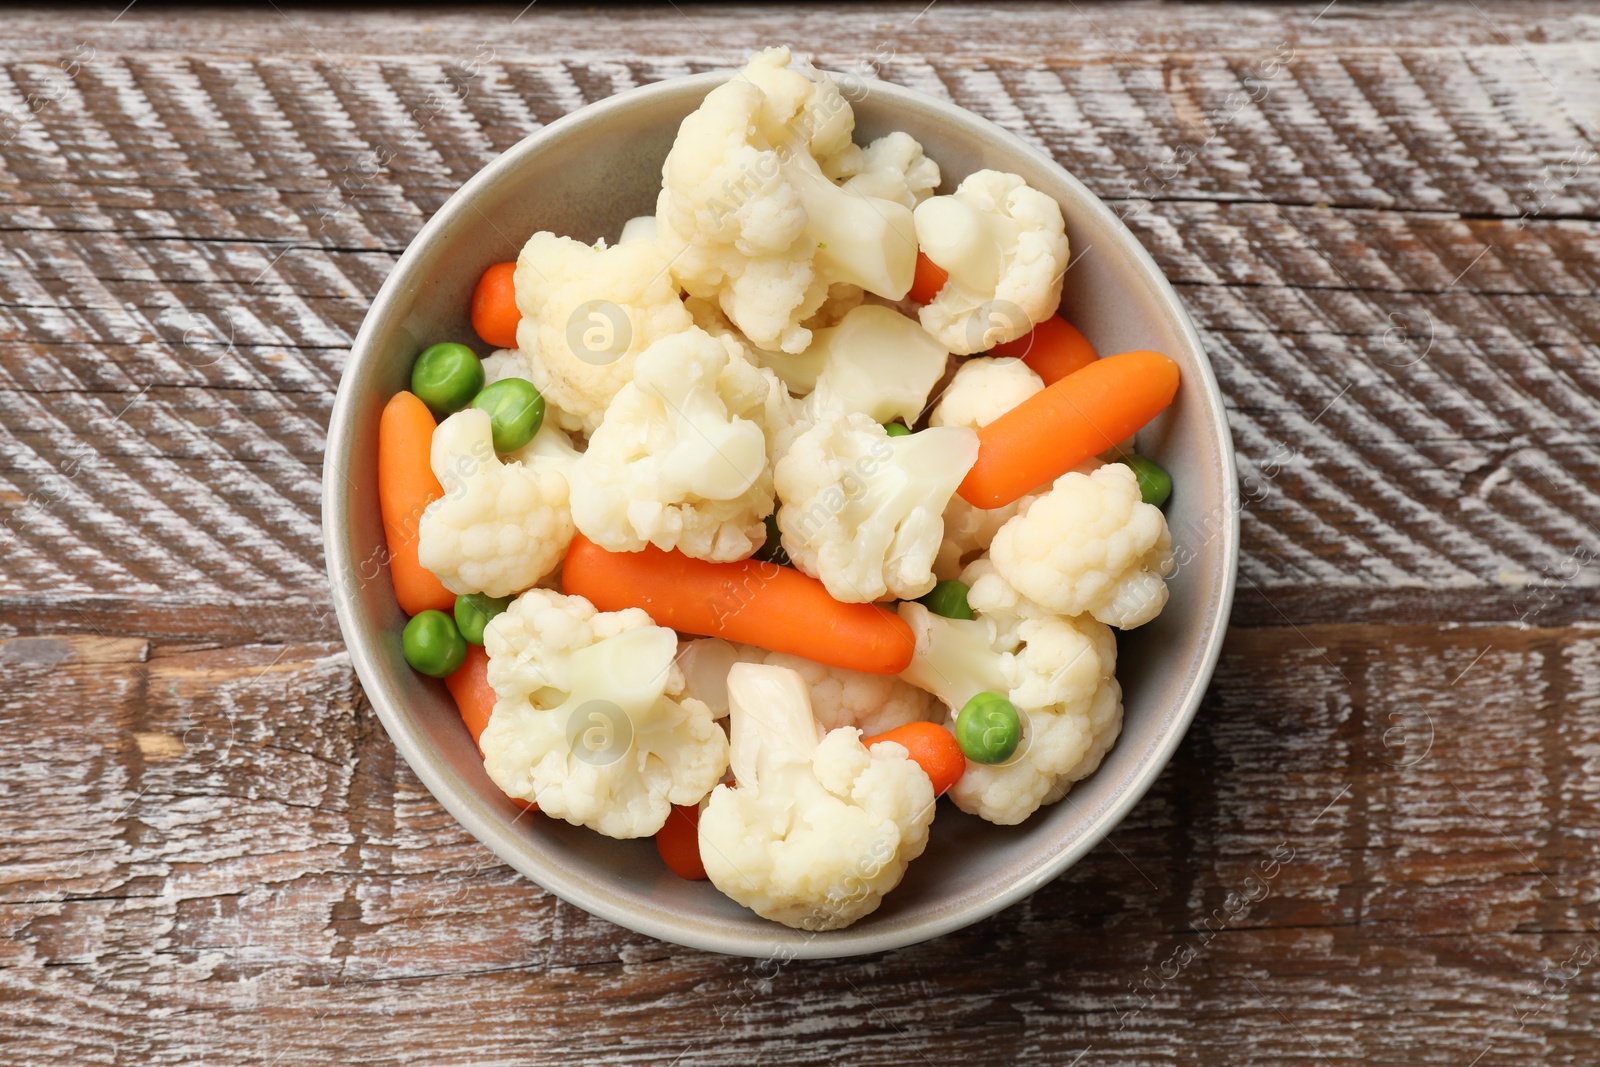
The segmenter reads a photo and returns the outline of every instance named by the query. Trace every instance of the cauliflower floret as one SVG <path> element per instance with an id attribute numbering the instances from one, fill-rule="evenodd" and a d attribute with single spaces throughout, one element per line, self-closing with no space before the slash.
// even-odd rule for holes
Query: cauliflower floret
<path id="1" fill-rule="evenodd" d="M 630 218 L 622 228 L 617 244 L 623 244 L 638 242 L 654 243 L 657 238 L 657 227 L 654 215 L 647 215 Z"/>
<path id="2" fill-rule="evenodd" d="M 942 179 L 937 163 L 927 157 L 921 145 L 906 132 L 896 131 L 877 139 L 855 153 L 846 152 L 839 168 L 845 176 L 844 187 L 875 197 L 896 202 L 913 209 L 930 196 Z"/>
<path id="3" fill-rule="evenodd" d="M 425 509 L 419 525 L 418 560 L 452 592 L 505 596 L 529 588 L 560 563 L 574 532 L 567 481 L 558 469 L 538 461 L 499 460 L 493 448 L 489 414 L 471 407 L 449 416 L 434 430 L 429 462 L 445 493 Z"/>
<path id="4" fill-rule="evenodd" d="M 728 896 L 766 918 L 805 930 L 841 929 L 877 909 L 883 896 L 899 883 L 908 864 L 923 852 L 936 805 L 930 779 L 898 743 L 885 742 L 866 749 L 856 729 L 845 727 L 821 735 L 810 708 L 806 684 L 796 672 L 781 667 L 741 663 L 730 669 L 727 684 L 731 708 L 731 764 L 737 787 L 716 786 L 702 812 L 699 827 L 700 852 L 710 881 Z"/>
<path id="5" fill-rule="evenodd" d="M 483 359 L 482 364 L 485 376 L 484 385 L 486 386 L 507 378 L 521 378 L 532 382 L 532 376 L 528 360 L 519 349 L 498 349 Z"/>
<path id="6" fill-rule="evenodd" d="M 594 432 L 573 476 L 572 512 L 575 523 L 585 536 L 610 551 L 637 552 L 648 544 L 707 560 L 728 561 L 748 557 L 765 539 L 764 518 L 774 506 L 763 421 L 770 394 L 783 388 L 774 375 L 748 364 L 736 350 L 695 326 L 684 332 L 661 339 L 637 357 L 634 380 L 619 390 L 602 424 Z"/>
<path id="7" fill-rule="evenodd" d="M 929 424 L 935 426 L 963 426 L 976 430 L 984 427 L 1043 389 L 1045 385 L 1039 375 L 1018 358 L 978 357 L 963 362 L 941 396 L 929 419 Z"/>
<path id="8" fill-rule="evenodd" d="M 812 712 L 824 731 L 852 725 L 869 737 L 918 721 L 939 721 L 943 716 L 943 708 L 931 695 L 893 675 L 874 674 L 826 665 L 798 656 L 743 645 L 736 647 L 736 654 L 741 661 L 787 668 L 797 672 L 808 687 Z"/>
<path id="9" fill-rule="evenodd" d="M 1043 389 L 1042 379 L 1019 359 L 980 357 L 964 361 L 943 393 L 928 422 L 932 426 L 964 426 L 976 431 Z M 994 510 L 974 507 L 958 495 L 952 497 L 943 514 L 944 536 L 933 569 L 939 580 L 955 579 L 972 556 L 987 549 L 1000 528 L 1027 505 L 1030 495 Z"/>
<path id="10" fill-rule="evenodd" d="M 741 73 L 709 93 L 700 107 L 685 119 L 663 167 L 663 184 L 657 205 L 658 239 L 678 283 L 692 296 L 716 300 L 734 324 L 759 348 L 799 354 L 811 340 L 804 324 L 822 307 L 832 286 L 844 283 L 897 300 L 909 290 L 915 266 L 915 232 L 908 207 L 837 186 L 824 169 L 837 170 L 835 158 L 849 149 L 854 114 L 827 75 L 788 69 L 790 51 L 775 47 L 753 57 Z"/>
<path id="11" fill-rule="evenodd" d="M 831 596 L 844 602 L 871 602 L 888 594 L 907 599 L 924 595 L 936 582 L 931 569 L 942 538 L 942 509 L 977 458 L 977 435 L 966 428 L 942 427 L 892 439 L 869 415 L 830 413 L 799 435 L 776 464 L 773 482 L 781 502 L 776 519 L 784 547 L 797 569 L 822 580 Z"/>
<path id="12" fill-rule="evenodd" d="M 817 331 L 804 357 L 816 360 L 819 371 L 807 410 L 813 418 L 827 412 L 864 413 L 881 424 L 901 417 L 909 426 L 919 417 L 932 389 L 945 370 L 949 353 L 911 319 L 889 308 L 865 304 L 849 312 L 837 326 Z"/>
<path id="13" fill-rule="evenodd" d="M 586 599 L 536 588 L 525 593 L 486 626 L 487 677 L 496 694 L 496 705 L 479 742 L 490 778 L 509 795 L 537 803 L 542 812 L 615 838 L 648 837 L 661 829 L 673 804 L 697 804 L 723 775 L 727 765 L 727 738 L 702 701 L 683 696 L 684 678 L 673 662 L 678 643 L 673 631 L 654 625 L 642 609 L 598 613 Z"/>
<path id="14" fill-rule="evenodd" d="M 1087 474 L 1074 471 L 1061 475 L 1049 489 L 998 530 L 989 551 L 996 572 L 1026 597 L 1050 611 L 1063 615 L 1091 614 L 1101 622 L 1124 629 L 1138 627 L 1156 617 L 1167 602 L 1168 592 L 1164 579 L 1174 568 L 1170 534 L 1162 511 L 1142 501 L 1135 473 L 1125 464 L 1111 462 Z"/>
<path id="15" fill-rule="evenodd" d="M 637 240 L 605 249 L 544 232 L 534 234 L 520 252 L 514 280 L 517 303 L 523 317 L 518 327 L 518 345 L 529 362 L 531 379 L 552 406 L 561 429 L 592 434 L 615 394 L 632 378 L 636 356 L 658 339 L 687 329 L 692 322 L 671 282 L 665 257 L 655 243 Z"/>
<path id="16" fill-rule="evenodd" d="M 1050 197 L 1030 187 L 1017 175 L 982 169 L 967 177 L 952 195 L 931 197 L 915 208 L 915 225 L 919 246 L 929 259 L 949 273 L 949 281 L 920 313 L 921 324 L 955 354 L 971 354 L 1020 337 L 1057 310 L 1069 253 L 1060 206 Z"/>
<path id="17" fill-rule="evenodd" d="M 1061 799 L 1074 783 L 1094 771 L 1121 731 L 1121 688 L 1115 677 L 1116 644 L 1111 629 L 1089 618 L 1067 619 L 1012 600 L 1009 615 L 1002 609 L 989 616 L 982 570 L 971 568 L 961 576 L 975 587 L 968 597 L 977 615 L 973 620 L 948 619 L 932 614 L 922 604 L 902 603 L 899 610 L 917 637 L 917 650 L 904 678 L 934 693 L 946 704 L 946 727 L 953 731 L 958 710 L 975 694 L 987 691 L 1006 695 L 1018 709 L 1024 731 L 1016 753 L 1003 764 L 989 765 L 968 761 L 966 771 L 949 793 L 959 808 L 1003 826 L 1020 823 L 1041 806 Z"/>

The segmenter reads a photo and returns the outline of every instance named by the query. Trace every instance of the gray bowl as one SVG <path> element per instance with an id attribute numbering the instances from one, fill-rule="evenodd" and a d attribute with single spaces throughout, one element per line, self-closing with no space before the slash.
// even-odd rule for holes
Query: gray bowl
<path id="1" fill-rule="evenodd" d="M 1017 173 L 1062 204 L 1074 256 L 1062 310 L 1103 353 L 1153 348 L 1178 361 L 1184 378 L 1174 407 L 1140 434 L 1140 446 L 1170 469 L 1177 489 L 1167 509 L 1179 564 L 1165 614 L 1120 641 L 1126 712 L 1123 736 L 1098 770 L 1067 797 L 1016 828 L 994 827 L 941 802 L 928 849 L 878 911 L 846 930 L 819 934 L 792 930 L 759 918 L 704 883 L 683 881 L 665 870 L 650 840 L 620 842 L 517 808 L 492 784 L 444 686 L 414 673 L 403 660 L 398 637 L 405 621 L 388 582 L 375 484 L 376 437 L 380 408 L 407 383 L 414 354 L 433 341 L 477 341 L 467 317 L 471 290 L 484 267 L 514 258 L 529 234 L 542 228 L 588 240 L 615 237 L 626 218 L 653 211 L 662 162 L 681 121 L 728 73 L 712 73 L 647 85 L 584 108 L 523 140 L 467 182 L 420 231 L 379 292 L 354 345 L 333 409 L 325 462 L 324 524 L 328 565 L 338 618 L 358 676 L 397 749 L 447 810 L 503 860 L 559 897 L 587 911 L 647 935 L 696 948 L 750 956 L 835 957 L 894 949 L 954 931 L 1022 899 L 1062 873 L 1106 835 L 1149 788 L 1178 745 L 1199 704 L 1219 653 L 1234 591 L 1238 533 L 1236 477 L 1222 400 L 1199 338 L 1174 292 L 1143 248 L 1105 205 L 1055 163 L 1008 132 L 962 109 L 890 83 L 853 85 L 858 142 L 898 128 L 911 132 L 942 167 L 947 191 L 973 170 L 988 167 Z"/>

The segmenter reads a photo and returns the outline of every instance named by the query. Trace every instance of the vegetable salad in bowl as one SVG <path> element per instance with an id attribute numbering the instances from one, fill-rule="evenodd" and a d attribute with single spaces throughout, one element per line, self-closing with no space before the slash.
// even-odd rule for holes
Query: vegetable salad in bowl
<path id="1" fill-rule="evenodd" d="M 776 922 L 808 931 L 841 929 L 874 911 L 927 846 L 940 798 L 994 825 L 1021 824 L 1096 770 L 1122 730 L 1115 632 L 1146 625 L 1165 608 L 1174 555 L 1164 510 L 1173 481 L 1155 459 L 1133 452 L 1133 435 L 1174 400 L 1178 365 L 1155 351 L 1101 355 L 1058 312 L 1070 249 L 1061 206 L 1014 173 L 979 168 L 942 195 L 940 165 L 905 131 L 856 144 L 853 110 L 834 79 L 775 47 L 755 56 L 685 119 L 665 160 L 656 210 L 593 245 L 548 231 L 532 233 L 515 261 L 488 266 L 471 297 L 472 338 L 440 337 L 414 355 L 409 388 L 388 400 L 378 425 L 377 484 L 407 663 L 448 686 L 493 783 L 519 805 L 615 839 L 654 837 L 665 866 Z"/>

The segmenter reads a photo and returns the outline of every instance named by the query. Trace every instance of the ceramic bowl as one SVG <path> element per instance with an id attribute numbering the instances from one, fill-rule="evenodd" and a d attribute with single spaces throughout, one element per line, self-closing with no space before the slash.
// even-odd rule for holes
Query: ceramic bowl
<path id="1" fill-rule="evenodd" d="M 374 479 L 379 411 L 390 396 L 408 385 L 410 361 L 427 344 L 449 339 L 478 344 L 467 315 L 475 279 L 491 263 L 514 259 L 528 235 L 543 228 L 587 240 L 615 238 L 626 218 L 653 212 L 662 163 L 681 121 L 728 73 L 710 73 L 651 84 L 583 108 L 524 139 L 468 181 L 421 230 L 381 288 L 356 339 L 337 394 L 324 461 L 324 525 L 328 566 L 338 618 L 359 680 L 398 750 L 445 808 L 498 856 L 544 888 L 593 914 L 647 935 L 699 949 L 761 957 L 833 957 L 895 949 L 959 929 L 1019 901 L 1062 873 L 1106 835 L 1150 787 L 1181 739 L 1202 698 L 1221 646 L 1234 588 L 1238 537 L 1236 477 L 1222 399 L 1198 337 L 1175 293 L 1144 249 L 1105 204 L 1047 156 L 984 118 L 906 88 L 879 82 L 851 83 L 859 143 L 895 129 L 909 131 L 942 167 L 945 193 L 981 167 L 1014 172 L 1061 203 L 1073 252 L 1061 310 L 1104 353 L 1154 348 L 1181 366 L 1182 384 L 1174 406 L 1140 434 L 1139 447 L 1170 469 L 1176 488 L 1167 510 L 1178 561 L 1169 604 L 1157 621 L 1121 637 L 1119 670 L 1126 710 L 1122 736 L 1097 772 L 1019 827 L 993 827 L 941 801 L 928 849 L 878 911 L 846 930 L 822 933 L 791 930 L 747 912 L 704 882 L 681 881 L 660 863 L 651 840 L 617 841 L 516 807 L 493 786 L 443 684 L 413 673 L 402 657 L 399 637 L 404 621 L 388 580 Z"/>

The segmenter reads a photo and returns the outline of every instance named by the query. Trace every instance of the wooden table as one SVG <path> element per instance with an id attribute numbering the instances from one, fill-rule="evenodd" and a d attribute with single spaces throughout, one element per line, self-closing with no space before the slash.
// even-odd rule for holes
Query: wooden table
<path id="1" fill-rule="evenodd" d="M 8 1064 L 754 1064 L 1594 1064 L 1600 1050 L 1600 633 L 1587 624 L 1600 580 L 1600 162 L 1600 21 L 1586 4 L 1036 7 L 936 5 L 648 9 L 160 10 L 5 11 L 0 44 L 0 707 L 0 1060 Z M 1105 843 L 1044 892 L 958 935 L 882 957 L 769 966 L 664 945 L 584 915 L 504 868 L 450 819 L 397 758 L 354 679 L 327 604 L 319 524 L 320 449 L 341 365 L 371 297 L 419 225 L 464 179 L 538 125 L 635 83 L 733 63 L 760 44 L 785 41 L 958 102 L 1040 144 L 1124 214 L 1188 303 L 1225 390 L 1244 481 L 1242 581 L 1226 654 L 1194 729 L 1153 791 Z"/>

